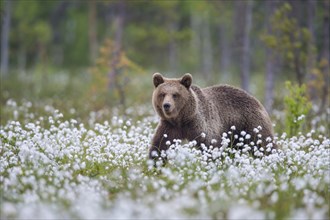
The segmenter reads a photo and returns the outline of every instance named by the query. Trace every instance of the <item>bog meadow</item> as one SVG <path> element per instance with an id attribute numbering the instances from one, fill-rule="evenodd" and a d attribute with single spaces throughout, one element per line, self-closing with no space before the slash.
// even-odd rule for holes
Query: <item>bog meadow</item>
<path id="1" fill-rule="evenodd" d="M 287 0 L 267 1 L 246 0 L 228 1 L 181 1 L 177 0 L 151 1 L 140 0 L 102 1 L 1 0 L 1 33 L 0 156 L 0 219 L 330 219 L 330 187 L 329 26 L 330 1 L 326 0 L 291 1 Z M 165 165 L 148 160 L 148 153 L 153 135 L 159 119 L 151 103 L 153 89 L 152 76 L 153 72 L 160 72 L 169 77 L 179 77 L 188 72 L 192 74 L 195 83 L 202 87 L 218 84 L 230 84 L 248 91 L 264 105 L 272 119 L 278 149 L 267 153 L 267 149 L 257 149 L 257 156 L 229 144 L 233 138 L 243 141 L 250 140 L 249 147 L 253 148 L 256 143 L 246 131 L 234 136 L 235 125 L 221 137 L 221 148 L 209 146 L 203 151 L 199 151 L 196 141 L 172 140 L 168 142 L 169 150 L 164 152 L 169 160 Z"/>

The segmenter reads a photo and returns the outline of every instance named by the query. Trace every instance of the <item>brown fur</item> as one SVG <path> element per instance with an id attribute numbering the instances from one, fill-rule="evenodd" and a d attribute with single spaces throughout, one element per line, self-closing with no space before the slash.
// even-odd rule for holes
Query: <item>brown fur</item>
<path id="1" fill-rule="evenodd" d="M 179 139 L 196 140 L 198 144 L 204 143 L 207 146 L 211 145 L 211 139 L 217 140 L 218 147 L 220 146 L 222 134 L 229 131 L 233 124 L 236 128 L 235 132 L 239 134 L 242 130 L 251 135 L 255 134 L 252 129 L 262 126 L 261 132 L 263 139 L 263 143 L 266 143 L 265 138 L 269 137 L 273 138 L 273 131 L 271 121 L 266 111 L 260 102 L 243 90 L 227 85 L 214 86 L 201 89 L 198 86 L 192 85 L 192 76 L 186 73 L 181 79 L 174 79 L 164 78 L 160 73 L 156 73 L 152 76 L 155 88 L 152 99 L 154 108 L 160 117 L 160 121 L 158 125 L 152 141 L 152 146 L 150 149 L 149 158 L 157 157 L 151 152 L 155 151 L 158 155 L 163 150 L 167 150 L 169 146 L 165 145 L 167 140 Z M 165 111 L 164 104 L 169 106 L 167 112 Z M 202 137 L 202 133 L 206 134 L 205 138 Z M 165 133 L 168 137 L 163 137 Z M 255 139 L 252 135 L 251 140 Z M 264 147 L 264 144 L 259 145 Z"/>

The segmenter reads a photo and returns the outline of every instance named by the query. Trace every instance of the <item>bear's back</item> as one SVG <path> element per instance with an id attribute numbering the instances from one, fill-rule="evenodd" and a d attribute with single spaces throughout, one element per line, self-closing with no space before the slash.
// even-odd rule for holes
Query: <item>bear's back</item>
<path id="1" fill-rule="evenodd" d="M 201 89 L 201 90 L 205 97 L 205 99 L 209 101 L 217 113 L 219 120 L 223 126 L 222 129 L 227 130 L 234 125 L 240 130 L 244 130 L 250 133 L 252 132 L 253 128 L 260 126 L 264 128 L 266 133 L 271 134 L 272 130 L 271 122 L 269 118 L 268 114 L 262 104 L 255 98 L 246 92 L 244 90 L 227 85 L 220 85 L 218 86 L 214 86 Z"/>
<path id="2" fill-rule="evenodd" d="M 212 100 L 213 104 L 219 105 L 224 108 L 228 107 L 229 108 L 235 108 L 236 110 L 243 111 L 248 111 L 252 108 L 253 109 L 263 108 L 263 107 L 259 101 L 249 94 L 243 90 L 232 86 L 226 85 L 219 85 L 217 86 L 207 87 L 202 89 L 202 91 L 205 95 L 208 100 Z"/>

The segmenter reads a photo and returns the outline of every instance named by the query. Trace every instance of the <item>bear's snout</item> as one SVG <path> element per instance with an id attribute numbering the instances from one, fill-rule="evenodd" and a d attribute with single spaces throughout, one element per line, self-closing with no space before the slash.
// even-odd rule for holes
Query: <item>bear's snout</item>
<path id="1" fill-rule="evenodd" d="M 163 109 L 167 112 L 170 110 L 171 104 L 169 103 L 164 103 L 163 105 Z"/>

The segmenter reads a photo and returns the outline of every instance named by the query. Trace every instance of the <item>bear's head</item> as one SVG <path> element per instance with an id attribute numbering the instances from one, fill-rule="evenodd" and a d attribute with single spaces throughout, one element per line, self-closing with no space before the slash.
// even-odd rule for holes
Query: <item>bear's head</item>
<path id="1" fill-rule="evenodd" d="M 190 114 L 192 114 L 195 109 L 195 100 L 191 88 L 192 80 L 192 76 L 188 73 L 184 74 L 180 79 L 172 78 L 165 78 L 159 73 L 155 73 L 153 76 L 153 83 L 155 88 L 153 94 L 153 105 L 159 116 L 163 119 L 172 121 L 181 120 L 186 117 Z"/>

